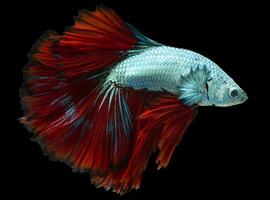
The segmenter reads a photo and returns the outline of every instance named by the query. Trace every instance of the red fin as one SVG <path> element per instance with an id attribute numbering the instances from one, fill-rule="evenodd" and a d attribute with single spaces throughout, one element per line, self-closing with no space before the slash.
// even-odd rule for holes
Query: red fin
<path id="1" fill-rule="evenodd" d="M 152 104 L 152 107 L 144 112 L 141 116 L 142 119 L 147 119 L 149 123 L 147 125 L 144 129 L 151 129 L 151 127 L 157 127 L 161 125 L 161 133 L 160 138 L 158 143 L 159 153 L 157 160 L 158 165 L 158 169 L 162 168 L 167 166 L 169 162 L 173 152 L 175 148 L 180 142 L 187 128 L 195 117 L 197 112 L 195 108 L 188 107 L 183 104 L 174 96 L 166 95 L 159 99 L 158 99 L 156 103 Z"/>
<path id="2" fill-rule="evenodd" d="M 45 152 L 51 154 L 54 159 L 66 161 L 75 168 L 81 170 L 90 169 L 96 172 L 104 173 L 109 170 L 123 164 L 130 154 L 128 147 L 131 140 L 130 133 L 132 128 L 130 122 L 122 121 L 130 114 L 121 90 L 104 90 L 101 86 L 109 68 L 123 57 L 126 51 L 132 48 L 136 45 L 137 40 L 133 33 L 113 10 L 99 6 L 95 12 L 81 11 L 75 21 L 75 25 L 62 35 L 51 32 L 46 33 L 35 45 L 30 56 L 30 61 L 25 70 L 25 81 L 22 93 L 22 101 L 25 111 L 25 117 L 20 121 L 34 131 Z M 115 123 L 109 127 L 108 123 Z M 115 132 L 109 135 L 108 132 Z"/>
<path id="3" fill-rule="evenodd" d="M 97 7 L 96 11 L 92 12 L 84 10 L 80 12 L 79 16 L 75 20 L 75 25 L 66 31 L 58 46 L 55 50 L 59 57 L 59 66 L 62 72 L 68 77 L 77 77 L 98 70 L 103 70 L 111 66 L 121 58 L 124 52 L 136 46 L 137 40 L 132 31 L 130 31 L 126 25 L 114 11 L 110 9 L 102 7 Z"/>
<path id="4" fill-rule="evenodd" d="M 107 84 L 104 83 L 109 68 L 122 58 L 128 50 L 133 48 L 137 43 L 138 38 L 140 38 L 140 44 L 153 42 L 144 36 L 137 37 L 112 10 L 105 8 L 99 8 L 94 12 L 82 11 L 76 20 L 75 25 L 61 36 L 49 31 L 36 45 L 31 55 L 31 60 L 25 71 L 25 83 L 22 92 L 22 101 L 25 111 L 25 116 L 20 121 L 33 130 L 45 152 L 50 154 L 54 159 L 64 161 L 77 170 L 92 170 L 92 182 L 108 189 L 112 187 L 116 192 L 123 193 L 133 188 L 139 188 L 142 174 L 154 149 L 160 147 L 160 153 L 158 159 L 159 167 L 166 166 L 176 145 L 179 143 L 184 131 L 194 116 L 194 110 L 183 106 L 176 98 L 170 95 L 163 95 L 152 102 L 159 94 L 146 91 L 137 91 L 119 87 L 111 83 Z"/>
<path id="5" fill-rule="evenodd" d="M 113 187 L 115 192 L 122 194 L 133 188 L 138 189 L 139 188 L 142 174 L 147 165 L 152 152 L 158 147 L 160 150 L 157 160 L 159 164 L 158 168 L 166 167 L 176 146 L 180 141 L 186 129 L 194 118 L 196 113 L 196 109 L 184 106 L 175 96 L 169 95 L 163 95 L 158 98 L 146 109 L 138 117 L 136 129 L 134 136 L 134 142 L 131 156 L 129 161 L 127 167 L 117 172 L 112 172 L 104 177 L 100 176 L 96 176 L 92 177 L 92 181 L 98 186 L 102 186 L 109 189 L 109 188 Z"/>

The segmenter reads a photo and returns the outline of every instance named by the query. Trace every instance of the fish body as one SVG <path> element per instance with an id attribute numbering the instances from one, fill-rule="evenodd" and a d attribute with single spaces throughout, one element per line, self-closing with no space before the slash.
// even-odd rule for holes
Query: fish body
<path id="1" fill-rule="evenodd" d="M 200 62 L 205 62 L 207 58 L 188 50 L 165 46 L 161 44 L 161 46 L 149 48 L 135 55 L 123 60 L 115 66 L 108 77 L 108 80 L 116 83 L 123 86 L 130 87 L 137 89 L 145 89 L 153 91 L 161 91 L 164 89 L 176 95 L 179 95 L 179 91 L 178 88 L 180 84 L 181 80 L 181 76 L 188 74 L 193 67 L 198 66 Z"/>
<path id="2" fill-rule="evenodd" d="M 131 87 L 137 90 L 144 89 L 151 91 L 161 91 L 165 90 L 177 96 L 181 99 L 185 88 L 182 88 L 182 94 L 181 91 L 181 86 L 185 81 L 185 77 L 192 71 L 204 69 L 207 74 L 208 90 L 210 84 L 211 91 L 205 91 L 211 95 L 205 94 L 204 99 L 194 101 L 187 103 L 190 105 L 197 103 L 204 106 L 209 105 L 228 106 L 237 104 L 237 103 L 229 99 L 230 91 L 234 88 L 238 90 L 241 94 L 242 102 L 238 98 L 238 103 L 242 103 L 246 99 L 246 95 L 242 89 L 215 63 L 209 59 L 195 52 L 185 49 L 170 47 L 163 45 L 152 47 L 145 50 L 138 50 L 137 54 L 123 60 L 114 67 L 108 76 L 107 80 L 115 83 L 124 87 Z M 205 83 L 203 83 L 202 88 L 204 93 Z"/>
<path id="3" fill-rule="evenodd" d="M 140 187 L 142 175 L 154 150 L 160 149 L 156 161 L 159 169 L 167 166 L 176 147 L 180 142 L 186 130 L 197 114 L 198 106 L 230 106 L 242 103 L 247 99 L 247 95 L 219 66 L 209 59 L 197 53 L 184 49 L 166 46 L 147 38 L 131 25 L 127 24 L 111 9 L 104 7 L 97 7 L 96 11 L 92 12 L 83 10 L 75 20 L 75 24 L 62 34 L 50 31 L 43 35 L 34 46 L 30 56 L 30 60 L 24 71 L 25 81 L 21 90 L 21 98 L 25 116 L 21 118 L 21 122 L 34 133 L 34 138 L 48 155 L 54 160 L 63 161 L 72 167 L 74 171 L 87 172 L 91 171 L 91 182 L 97 186 L 122 194 Z"/>

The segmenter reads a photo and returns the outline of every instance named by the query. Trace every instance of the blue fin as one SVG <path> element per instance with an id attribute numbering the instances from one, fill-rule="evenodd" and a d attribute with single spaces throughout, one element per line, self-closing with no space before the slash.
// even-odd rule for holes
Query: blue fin
<path id="1" fill-rule="evenodd" d="M 209 72 L 206 68 L 206 66 L 200 67 L 199 66 L 194 69 L 191 69 L 189 73 L 185 76 L 181 76 L 182 81 L 180 86 L 178 87 L 180 94 L 179 99 L 185 104 L 189 106 L 191 106 L 198 103 L 199 102 L 203 99 L 203 97 L 207 95 L 206 81 L 209 76 Z"/>
<path id="2" fill-rule="evenodd" d="M 163 45 L 147 37 L 143 34 L 136 28 L 132 25 L 131 24 L 127 24 L 127 25 L 131 31 L 132 31 L 134 35 L 138 40 L 138 42 L 137 47 L 142 48 L 144 48 L 156 46 L 159 46 Z"/>

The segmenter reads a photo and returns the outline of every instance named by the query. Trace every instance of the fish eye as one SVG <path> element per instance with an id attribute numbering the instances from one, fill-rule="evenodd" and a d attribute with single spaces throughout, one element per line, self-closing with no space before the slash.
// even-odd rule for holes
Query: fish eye
<path id="1" fill-rule="evenodd" d="M 239 94 L 239 90 L 236 88 L 232 88 L 234 89 L 230 90 L 230 96 L 233 97 L 233 98 L 238 96 Z"/>

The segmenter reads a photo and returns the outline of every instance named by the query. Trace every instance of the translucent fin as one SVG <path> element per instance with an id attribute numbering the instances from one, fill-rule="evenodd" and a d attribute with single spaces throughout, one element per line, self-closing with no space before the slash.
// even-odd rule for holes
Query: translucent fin
<path id="1" fill-rule="evenodd" d="M 178 89 L 179 89 L 180 95 L 180 100 L 185 104 L 189 106 L 195 105 L 203 99 L 203 97 L 207 95 L 206 81 L 209 76 L 209 73 L 204 65 L 202 68 L 198 66 L 197 68 L 193 69 L 191 69 L 190 73 L 185 76 L 182 76 L 182 80 L 181 84 Z"/>

